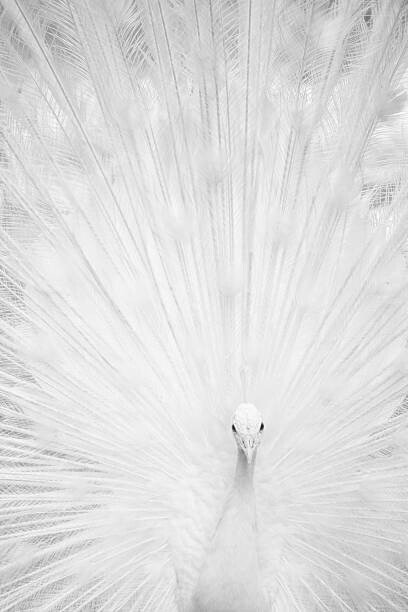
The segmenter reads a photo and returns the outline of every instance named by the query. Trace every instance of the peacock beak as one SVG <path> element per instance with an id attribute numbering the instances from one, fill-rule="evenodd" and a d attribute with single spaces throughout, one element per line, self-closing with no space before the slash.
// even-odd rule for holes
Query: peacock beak
<path id="1" fill-rule="evenodd" d="M 253 459 L 254 454 L 256 449 L 255 439 L 251 436 L 245 436 L 242 441 L 242 447 L 244 452 L 247 459 L 248 464 L 251 464 Z"/>

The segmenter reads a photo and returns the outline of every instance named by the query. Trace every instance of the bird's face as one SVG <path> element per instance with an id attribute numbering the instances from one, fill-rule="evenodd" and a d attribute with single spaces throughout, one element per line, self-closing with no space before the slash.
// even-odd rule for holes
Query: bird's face
<path id="1" fill-rule="evenodd" d="M 249 464 L 251 463 L 256 449 L 260 443 L 264 426 L 261 415 L 257 409 L 253 404 L 244 403 L 239 405 L 234 414 L 232 422 L 232 429 L 238 449 L 242 450 L 246 457 Z"/>

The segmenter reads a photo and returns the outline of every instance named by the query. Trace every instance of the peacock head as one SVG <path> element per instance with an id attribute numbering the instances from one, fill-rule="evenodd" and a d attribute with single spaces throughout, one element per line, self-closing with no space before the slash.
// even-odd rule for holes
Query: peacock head
<path id="1" fill-rule="evenodd" d="M 232 422 L 232 429 L 238 449 L 242 451 L 245 455 L 249 464 L 251 463 L 255 452 L 261 441 L 262 433 L 264 428 L 264 424 L 260 413 L 254 405 L 249 403 L 243 403 L 239 405 L 234 414 Z"/>

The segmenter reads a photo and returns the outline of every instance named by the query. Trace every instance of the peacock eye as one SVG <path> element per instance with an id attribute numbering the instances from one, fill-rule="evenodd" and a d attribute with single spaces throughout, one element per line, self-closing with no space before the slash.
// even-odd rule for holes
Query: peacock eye
<path id="1" fill-rule="evenodd" d="M 262 422 L 260 426 L 260 431 L 263 431 L 264 429 L 264 423 Z"/>
<path id="2" fill-rule="evenodd" d="M 234 424 L 232 424 L 232 430 L 235 434 L 236 432 L 236 428 Z"/>

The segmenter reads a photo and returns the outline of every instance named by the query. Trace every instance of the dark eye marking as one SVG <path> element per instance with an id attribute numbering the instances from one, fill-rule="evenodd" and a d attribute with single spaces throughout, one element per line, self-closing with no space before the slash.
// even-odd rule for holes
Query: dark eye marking
<path id="1" fill-rule="evenodd" d="M 232 424 L 232 431 L 236 433 L 236 428 L 234 424 Z"/>
<path id="2" fill-rule="evenodd" d="M 260 431 L 263 431 L 264 429 L 264 423 L 262 422 L 260 426 Z"/>

